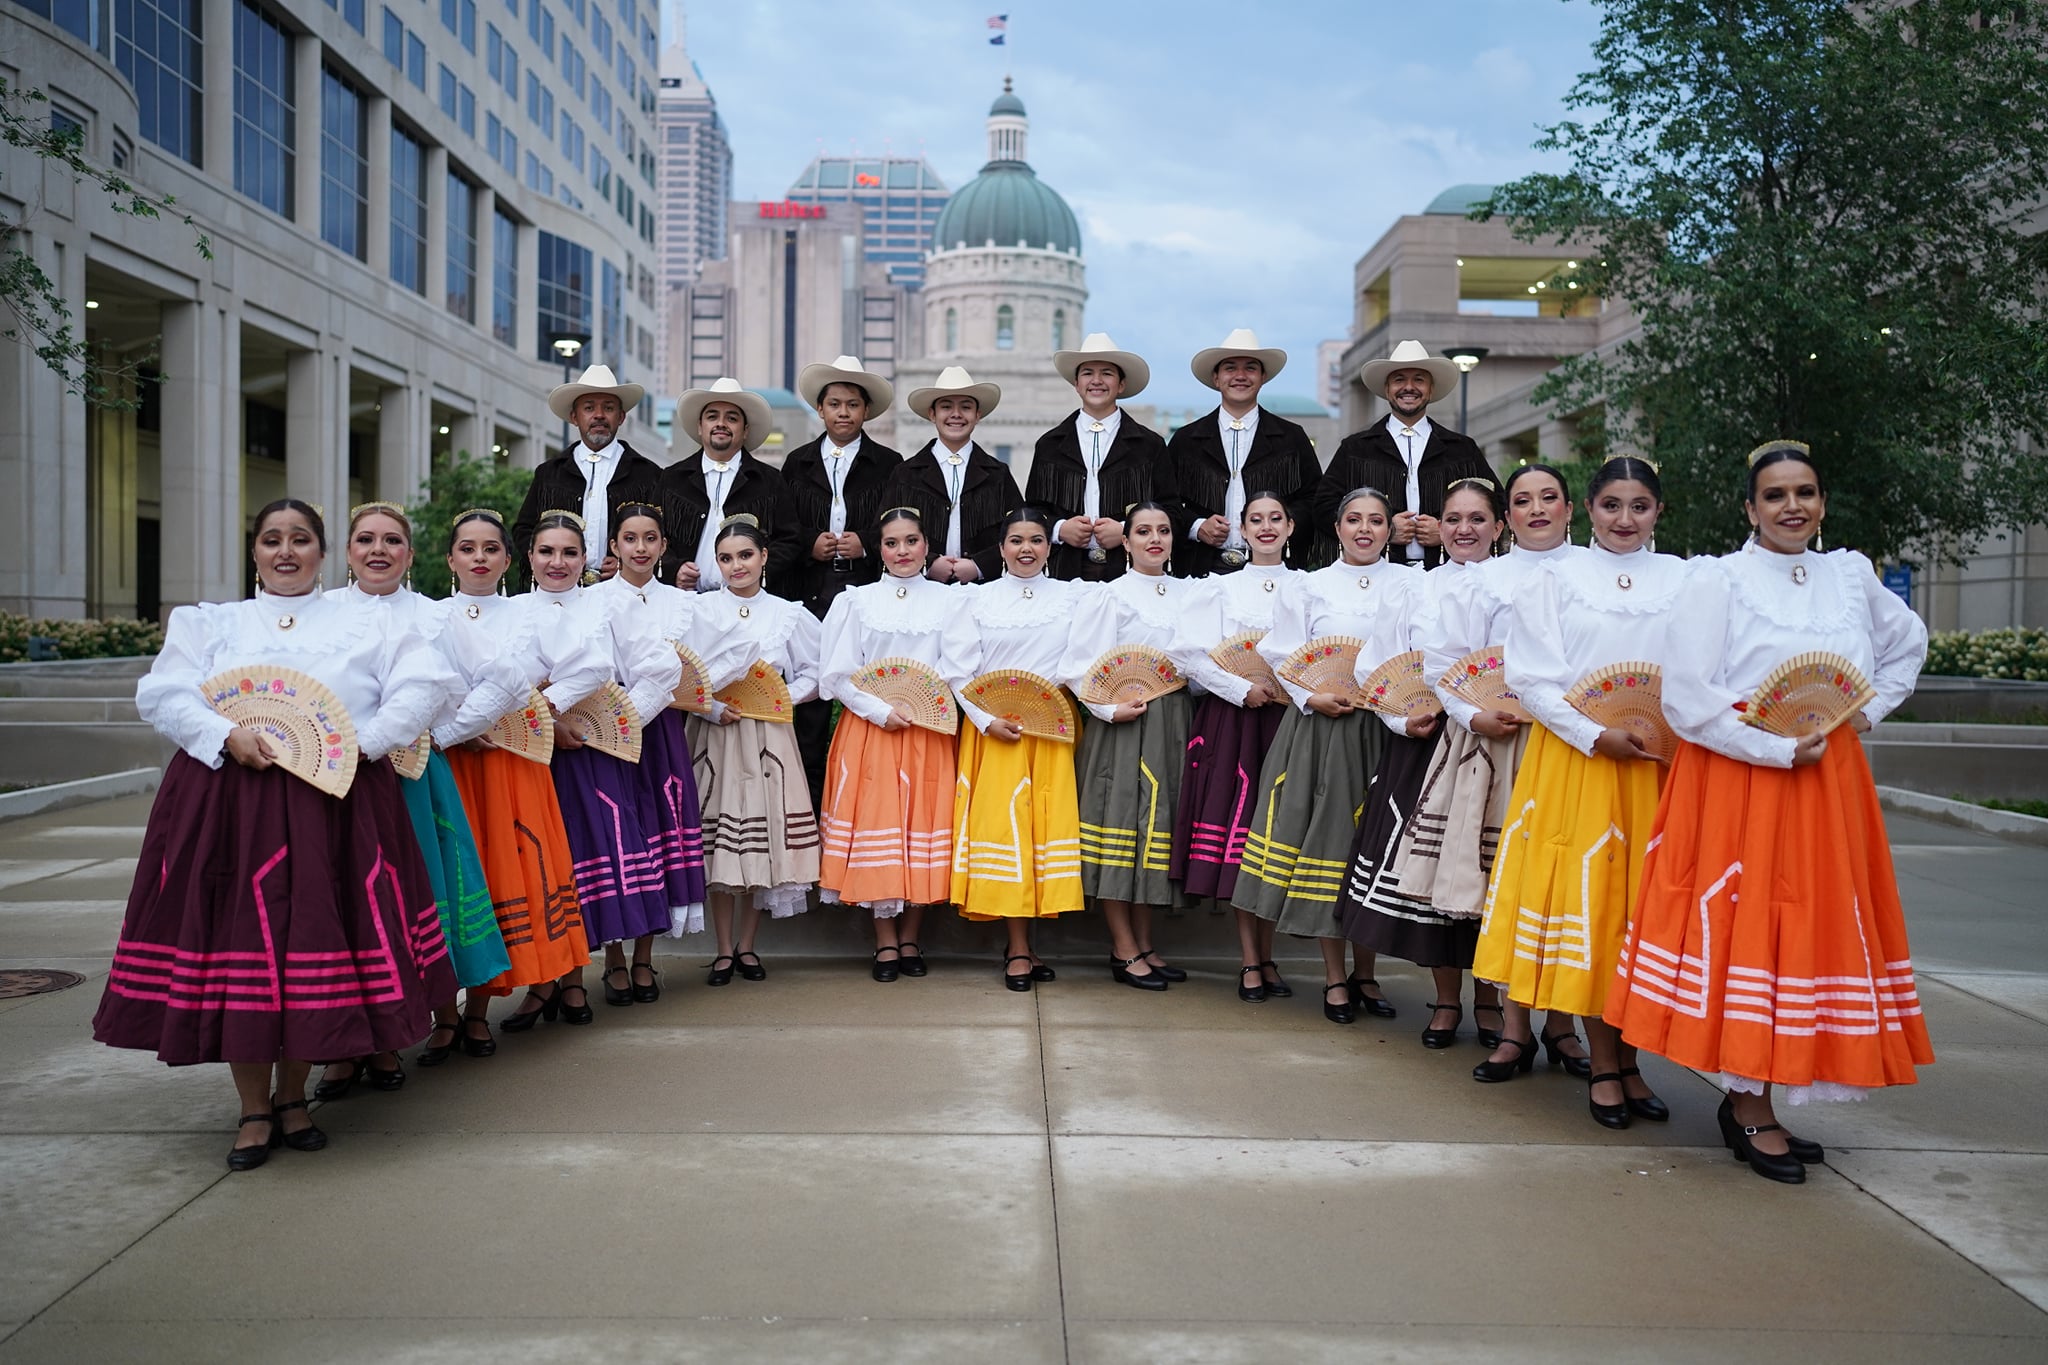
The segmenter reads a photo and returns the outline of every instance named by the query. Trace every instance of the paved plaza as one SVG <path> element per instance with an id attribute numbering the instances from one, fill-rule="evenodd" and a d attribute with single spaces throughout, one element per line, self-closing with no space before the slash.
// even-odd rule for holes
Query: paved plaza
<path id="1" fill-rule="evenodd" d="M 542 1362 L 547 1361 L 1568 1361 L 2019 1361 L 2048 1358 L 2048 940 L 2042 924 L 2048 852 L 1905 817 L 1891 823 L 1937 1061 L 1917 1086 L 1856 1106 L 1780 1112 L 1830 1151 L 1803 1188 L 1775 1187 L 1729 1160 L 1714 1131 L 1715 1091 L 1692 1074 L 1645 1059 L 1675 1119 L 1607 1134 L 1586 1117 L 1583 1085 L 1555 1072 L 1485 1088 L 1467 1079 L 1480 1048 L 1422 1049 L 1426 976 L 1386 963 L 1379 974 L 1403 1016 L 1338 1028 L 1322 1020 L 1310 964 L 1294 962 L 1295 999 L 1242 1006 L 1221 956 L 1159 998 L 1112 984 L 1083 922 L 1050 952 L 1061 980 L 1025 996 L 1003 990 L 991 956 L 935 955 L 929 978 L 875 985 L 859 957 L 795 956 L 764 931 L 768 982 L 702 987 L 703 944 L 664 961 L 664 1000 L 507 1038 L 488 1062 L 457 1056 L 391 1095 L 359 1091 L 316 1112 L 333 1145 L 319 1155 L 280 1151 L 257 1173 L 226 1173 L 235 1105 L 223 1068 L 176 1069 L 94 1044 L 89 1032 L 150 802 L 144 795 L 0 825 L 0 966 L 68 967 L 90 980 L 59 994 L 0 1001 L 0 1365 L 32 1361 Z M 1220 922 L 1174 926 L 1212 951 L 1227 943 Z"/>

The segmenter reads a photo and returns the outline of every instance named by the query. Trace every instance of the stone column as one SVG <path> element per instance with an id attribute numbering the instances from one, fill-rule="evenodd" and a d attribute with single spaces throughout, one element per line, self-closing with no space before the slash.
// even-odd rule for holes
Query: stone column
<path id="1" fill-rule="evenodd" d="M 235 0 L 203 0 L 201 26 L 203 38 L 201 159 L 203 168 L 223 184 L 234 185 L 233 145 Z M 304 119 L 304 101 L 299 102 L 300 118 Z"/>
<path id="2" fill-rule="evenodd" d="M 449 235 L 449 208 L 447 198 L 447 149 L 436 143 L 429 147 L 425 161 L 426 193 L 425 296 L 438 310 L 447 308 L 448 276 L 447 248 Z"/>
<path id="3" fill-rule="evenodd" d="M 379 278 L 389 278 L 392 222 L 392 124 L 391 101 L 383 96 L 366 95 L 367 225 L 363 260 Z"/>
<path id="4" fill-rule="evenodd" d="M 301 33 L 293 39 L 294 93 L 296 108 L 295 130 L 294 219 L 316 240 L 321 235 L 322 95 L 323 44 L 310 33 Z M 207 101 L 231 104 L 231 96 L 217 95 Z"/>
<path id="5" fill-rule="evenodd" d="M 87 460 L 85 403 L 26 345 L 0 346 L 0 484 L 13 494 L 0 510 L 0 608 L 38 616 L 77 618 L 84 614 L 87 568 Z M 47 235 L 17 234 L 10 245 L 26 253 L 52 279 L 77 320 L 85 318 L 83 252 Z"/>
<path id="6" fill-rule="evenodd" d="M 287 360 L 287 410 L 286 471 L 288 495 L 319 505 L 324 510 L 330 542 L 324 578 L 330 586 L 341 583 L 346 565 L 341 543 L 346 527 L 348 506 L 347 419 L 348 368 L 345 356 L 323 348 L 289 353 Z"/>
<path id="7" fill-rule="evenodd" d="M 495 191 L 487 185 L 478 187 L 474 192 L 475 222 L 477 237 L 475 299 L 475 322 L 487 338 L 493 335 L 495 250 Z"/>
<path id="8" fill-rule="evenodd" d="M 386 386 L 379 390 L 377 459 L 373 483 L 376 498 L 405 505 L 418 497 L 426 463 L 428 410 L 423 391 L 409 386 Z"/>
<path id="9" fill-rule="evenodd" d="M 178 302 L 162 305 L 163 366 L 160 460 L 161 512 L 161 596 L 166 617 L 172 607 L 204 601 L 231 600 L 241 595 L 240 562 L 244 533 L 241 503 L 240 341 L 238 315 L 201 302 Z"/>
<path id="10" fill-rule="evenodd" d="M 1576 433 L 1576 424 L 1568 420 L 1550 418 L 1544 420 L 1538 425 L 1537 454 L 1540 461 L 1560 466 L 1570 461 L 1573 455 L 1572 443 Z"/>
<path id="11" fill-rule="evenodd" d="M 543 450 L 540 442 L 523 435 L 507 434 L 507 461 L 512 467 L 529 470 L 536 469 L 541 461 Z"/>
<path id="12" fill-rule="evenodd" d="M 491 463 L 495 458 L 490 449 L 492 441 L 488 426 L 479 412 L 472 412 L 456 414 L 450 421 L 451 429 L 449 447 L 451 458 L 458 458 L 465 452 L 480 463 Z"/>

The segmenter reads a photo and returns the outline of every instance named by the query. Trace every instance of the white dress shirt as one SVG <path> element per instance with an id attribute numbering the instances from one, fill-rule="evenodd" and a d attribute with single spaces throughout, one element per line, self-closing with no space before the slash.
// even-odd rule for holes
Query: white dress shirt
<path id="1" fill-rule="evenodd" d="M 609 553 L 608 484 L 623 458 L 624 445 L 616 439 L 601 449 L 593 451 L 579 441 L 575 447 L 574 460 L 586 483 L 581 512 L 583 519 L 587 563 L 594 569 Z"/>
<path id="2" fill-rule="evenodd" d="M 829 435 L 821 439 L 820 455 L 832 495 L 827 529 L 834 535 L 844 534 L 847 528 L 847 508 L 844 495 L 844 487 L 847 474 L 860 449 L 862 437 L 857 434 L 854 439 L 843 447 L 835 445 Z"/>
<path id="3" fill-rule="evenodd" d="M 1361 683 L 1385 661 L 1408 650 L 1413 619 L 1421 604 L 1424 576 L 1383 558 L 1370 565 L 1335 564 L 1285 579 L 1278 590 L 1273 627 L 1259 643 L 1259 654 L 1277 671 L 1292 653 L 1311 641 L 1331 635 L 1353 636 L 1362 640 L 1354 676 Z M 1281 684 L 1299 710 L 1307 715 L 1312 691 L 1283 677 Z M 1405 733 L 1405 718 L 1376 713 L 1391 732 Z"/>
<path id="4" fill-rule="evenodd" d="M 962 554 L 961 501 L 972 443 L 956 452 L 942 440 L 935 440 L 933 452 L 949 495 L 950 506 L 943 548 L 944 556 L 956 558 Z"/>
<path id="5" fill-rule="evenodd" d="M 1512 605 L 1530 579 L 1546 561 L 1568 558 L 1585 551 L 1567 542 L 1540 552 L 1517 545 L 1506 554 L 1463 567 L 1450 560 L 1425 580 L 1429 591 L 1412 630 L 1413 646 L 1424 654 L 1424 673 L 1452 721 L 1469 731 L 1479 708 L 1438 683 L 1447 671 L 1467 655 L 1482 648 L 1505 648 L 1512 614 Z"/>
<path id="6" fill-rule="evenodd" d="M 720 526 L 725 517 L 724 504 L 742 462 L 742 452 L 736 450 L 730 459 L 721 464 L 714 461 L 708 450 L 703 452 L 703 475 L 709 506 L 705 522 L 693 559 L 699 571 L 697 592 L 710 592 L 723 586 L 723 578 L 717 566 L 715 548 Z"/>
<path id="7" fill-rule="evenodd" d="M 1077 414 L 1076 430 L 1085 471 L 1084 495 L 1081 517 L 1091 523 L 1102 516 L 1100 494 L 1100 470 L 1119 432 L 1122 416 L 1121 407 L 1113 407 L 1109 415 L 1101 419 L 1094 418 L 1084 410 Z M 1065 518 L 1051 530 L 1054 541 L 1059 542 Z M 1091 532 L 1087 549 L 1100 548 Z"/>
<path id="8" fill-rule="evenodd" d="M 1229 473 L 1222 512 L 1229 525 L 1223 548 L 1243 550 L 1246 544 L 1241 524 L 1247 499 L 1243 470 L 1252 450 L 1261 409 L 1256 404 L 1241 418 L 1233 418 L 1226 409 L 1218 408 L 1219 431 Z"/>
<path id="9" fill-rule="evenodd" d="M 1411 513 L 1420 513 L 1419 464 L 1426 450 L 1432 427 L 1426 415 L 1419 418 L 1410 426 L 1391 413 L 1387 419 L 1387 427 L 1397 449 L 1402 452 L 1406 468 L 1405 507 Z M 1405 558 L 1412 563 L 1421 563 L 1425 557 L 1425 547 L 1418 538 L 1405 546 Z"/>

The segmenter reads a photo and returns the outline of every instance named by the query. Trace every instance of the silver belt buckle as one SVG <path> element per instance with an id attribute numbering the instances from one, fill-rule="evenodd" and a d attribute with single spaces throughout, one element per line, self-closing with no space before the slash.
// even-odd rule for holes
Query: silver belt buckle
<path id="1" fill-rule="evenodd" d="M 1244 551 L 1234 548 L 1225 548 L 1221 553 L 1221 563 L 1225 568 L 1234 569 L 1241 567 L 1247 562 L 1247 556 Z"/>
<path id="2" fill-rule="evenodd" d="M 1107 552 L 1099 547 L 1091 547 L 1087 552 L 1087 556 L 1090 562 L 1098 564 L 1106 563 L 1107 559 Z"/>

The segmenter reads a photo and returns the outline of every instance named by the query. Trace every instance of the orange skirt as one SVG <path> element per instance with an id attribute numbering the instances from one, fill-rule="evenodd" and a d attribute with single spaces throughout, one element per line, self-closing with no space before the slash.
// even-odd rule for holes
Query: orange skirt
<path id="1" fill-rule="evenodd" d="M 492 982 L 471 988 L 477 995 L 507 995 L 512 989 L 554 979 L 590 961 L 590 952 L 573 882 L 573 864 L 549 768 L 498 750 L 479 752 L 458 748 L 445 751 L 475 837 L 511 967 Z"/>
<path id="2" fill-rule="evenodd" d="M 878 918 L 898 914 L 905 906 L 944 903 L 950 897 L 956 772 L 954 738 L 914 726 L 900 731 L 883 730 L 848 710 L 842 714 L 827 755 L 819 883 L 822 899 L 870 906 Z"/>
<path id="3" fill-rule="evenodd" d="M 1676 757 L 1663 795 L 1633 923 L 1604 1014 L 1628 1042 L 1719 1079 L 1729 1088 L 1755 1092 L 1767 1083 L 1788 1088 L 1788 1100 L 1846 1098 L 1875 1087 L 1914 1083 L 1916 1067 L 1934 1060 L 1912 972 L 1903 914 L 1876 790 L 1860 740 L 1846 726 L 1833 734 L 1819 764 L 1790 770 L 1757 767 L 1687 744 Z"/>

